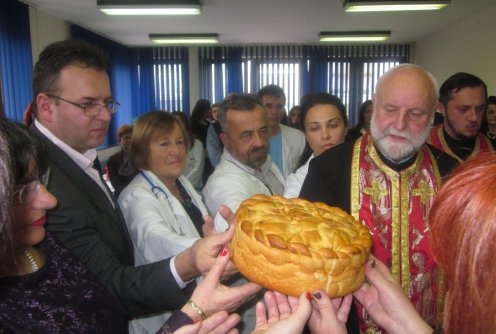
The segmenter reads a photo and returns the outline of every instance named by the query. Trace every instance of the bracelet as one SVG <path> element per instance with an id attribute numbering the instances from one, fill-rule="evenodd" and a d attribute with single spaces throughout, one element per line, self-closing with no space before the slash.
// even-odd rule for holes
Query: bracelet
<path id="1" fill-rule="evenodd" d="M 207 318 L 205 314 L 201 308 L 192 300 L 190 299 L 187 303 L 191 305 L 191 306 L 200 316 L 202 320 L 205 320 Z"/>

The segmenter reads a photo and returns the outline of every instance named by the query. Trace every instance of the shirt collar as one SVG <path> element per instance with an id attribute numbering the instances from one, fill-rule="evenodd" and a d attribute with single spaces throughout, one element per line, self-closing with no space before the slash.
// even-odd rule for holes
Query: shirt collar
<path id="1" fill-rule="evenodd" d="M 260 174 L 264 175 L 271 169 L 272 161 L 269 154 L 268 156 L 267 154 L 267 159 L 261 167 L 261 171 L 256 170 L 247 165 L 242 163 L 233 156 L 231 154 L 228 149 L 224 149 L 223 155 L 226 160 L 234 164 L 241 169 L 246 172 L 250 174 L 255 176 L 260 177 Z"/>
<path id="2" fill-rule="evenodd" d="M 49 139 L 52 143 L 58 147 L 70 157 L 78 166 L 84 170 L 93 166 L 94 161 L 97 157 L 97 152 L 96 148 L 90 149 L 82 154 L 68 145 L 56 136 L 36 119 L 35 120 L 35 125 L 39 131 Z"/>

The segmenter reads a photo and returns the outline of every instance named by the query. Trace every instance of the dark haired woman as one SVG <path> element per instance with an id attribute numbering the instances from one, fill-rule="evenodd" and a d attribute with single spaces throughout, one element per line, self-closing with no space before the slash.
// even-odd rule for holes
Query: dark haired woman
<path id="1" fill-rule="evenodd" d="M 487 136 L 491 142 L 494 149 L 496 149 L 496 96 L 489 96 L 487 100 L 487 104 L 485 113 L 485 117 L 483 118 L 483 122 L 481 127 L 480 132 Z"/>
<path id="2" fill-rule="evenodd" d="M 353 141 L 357 139 L 367 132 L 370 128 L 370 123 L 373 109 L 373 105 L 371 100 L 366 100 L 361 106 L 359 112 L 359 120 L 357 124 L 352 128 L 348 132 L 346 138 L 347 142 L 349 140 Z"/>
<path id="3" fill-rule="evenodd" d="M 298 197 L 298 196 L 307 173 L 310 160 L 319 155 L 328 149 L 344 142 L 347 130 L 347 126 L 348 122 L 345 107 L 339 98 L 333 95 L 326 93 L 309 93 L 302 97 L 300 107 L 300 120 L 306 139 L 306 146 L 300 158 L 300 168 L 286 178 L 286 183 L 284 196 L 290 198 Z"/>
<path id="4" fill-rule="evenodd" d="M 46 212 L 57 204 L 55 197 L 44 188 L 50 173 L 44 142 L 22 126 L 6 119 L 0 119 L 0 134 L 6 139 L 1 144 L 1 159 L 3 166 L 12 159 L 9 172 L 13 179 L 14 188 L 9 197 L 0 200 L 5 205 L 10 197 L 13 215 L 7 216 L 2 206 L 2 220 L 0 224 L 0 332 L 17 333 L 60 333 L 64 332 L 81 333 L 85 332 L 100 333 L 126 333 L 128 321 L 113 298 L 80 261 L 54 238 L 44 230 Z M 9 188 L 2 186 L 3 191 Z"/>

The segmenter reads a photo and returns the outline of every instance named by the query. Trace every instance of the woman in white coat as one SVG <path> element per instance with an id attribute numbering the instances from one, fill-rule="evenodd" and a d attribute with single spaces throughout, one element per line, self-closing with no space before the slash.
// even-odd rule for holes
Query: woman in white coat
<path id="1" fill-rule="evenodd" d="M 333 95 L 326 93 L 308 93 L 301 98 L 300 108 L 300 117 L 301 127 L 304 131 L 307 143 L 303 152 L 300 158 L 300 167 L 293 173 L 287 176 L 286 180 L 284 196 L 288 198 L 294 198 L 298 197 L 303 183 L 307 174 L 309 163 L 314 157 L 335 146 L 344 142 L 348 127 L 348 120 L 345 107 L 339 98 Z"/>
<path id="2" fill-rule="evenodd" d="M 204 236 L 203 223 L 203 217 L 207 215 L 207 211 L 200 197 L 186 177 L 182 176 L 186 165 L 188 142 L 189 138 L 182 124 L 170 113 L 162 111 L 152 111 L 141 116 L 136 121 L 130 148 L 130 160 L 134 167 L 140 171 L 131 183 L 123 190 L 118 200 L 124 215 L 128 229 L 134 245 L 135 262 L 136 266 L 158 261 L 176 255 L 193 244 L 197 240 Z M 166 313 L 161 315 L 130 321 L 130 333 L 155 333 L 161 326 L 167 317 Z M 209 233 L 205 228 L 205 233 Z"/>
<path id="3" fill-rule="evenodd" d="M 191 183 L 197 191 L 201 191 L 203 187 L 203 173 L 205 165 L 205 156 L 203 147 L 202 142 L 194 137 L 191 131 L 188 118 L 185 114 L 181 112 L 176 111 L 172 113 L 182 124 L 186 132 L 189 141 L 187 158 L 185 168 L 183 174 Z"/>

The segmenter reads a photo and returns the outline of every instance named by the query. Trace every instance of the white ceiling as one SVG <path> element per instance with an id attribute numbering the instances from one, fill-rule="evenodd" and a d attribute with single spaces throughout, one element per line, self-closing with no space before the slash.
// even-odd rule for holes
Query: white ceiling
<path id="1" fill-rule="evenodd" d="M 151 45 L 148 39 L 148 33 L 218 33 L 222 44 L 313 44 L 318 42 L 318 34 L 322 31 L 377 30 L 391 30 L 392 34 L 389 43 L 403 43 L 414 42 L 460 21 L 469 16 L 496 4 L 495 0 L 451 0 L 451 5 L 444 9 L 436 11 L 381 13 L 344 13 L 341 0 L 202 0 L 203 7 L 201 16 L 187 17 L 156 16 L 148 17 L 128 17 L 106 16 L 97 9 L 96 0 L 21 0 L 48 14 L 82 26 L 126 45 L 139 46 Z"/>

